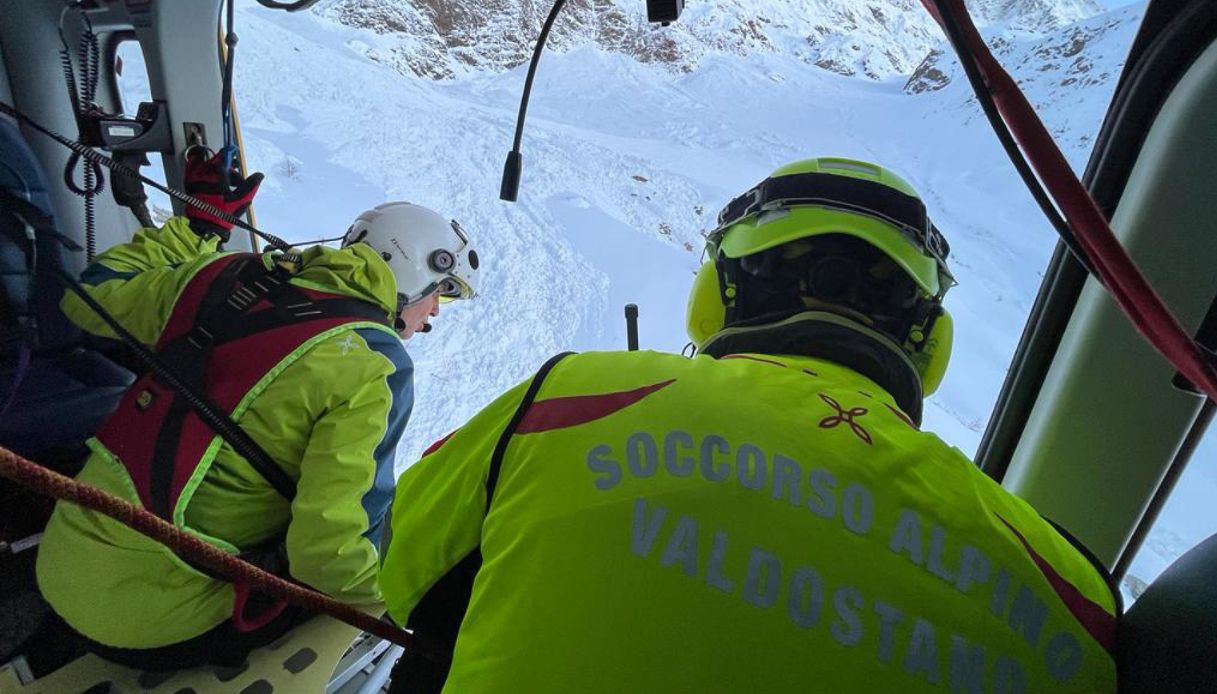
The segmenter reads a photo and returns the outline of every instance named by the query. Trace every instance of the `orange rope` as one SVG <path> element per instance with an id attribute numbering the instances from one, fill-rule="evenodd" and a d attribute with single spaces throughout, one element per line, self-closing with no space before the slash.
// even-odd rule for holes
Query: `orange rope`
<path id="1" fill-rule="evenodd" d="M 105 515 L 165 545 L 181 556 L 233 582 L 244 582 L 254 589 L 316 613 L 323 613 L 357 628 L 417 652 L 433 660 L 445 660 L 415 635 L 317 592 L 286 581 L 230 554 L 204 541 L 150 513 L 99 489 L 57 473 L 0 447 L 0 475 L 38 493 L 73 503 Z"/>

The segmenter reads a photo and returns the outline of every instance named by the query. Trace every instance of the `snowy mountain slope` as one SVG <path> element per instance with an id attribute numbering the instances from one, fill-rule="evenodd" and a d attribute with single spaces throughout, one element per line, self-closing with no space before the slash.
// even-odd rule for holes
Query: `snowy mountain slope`
<path id="1" fill-rule="evenodd" d="M 960 286 L 947 299 L 958 329 L 955 363 L 942 390 L 927 407 L 927 427 L 968 452 L 976 446 L 1054 240 L 972 103 L 950 88 L 914 97 L 903 92 L 904 77 L 880 81 L 844 77 L 809 66 L 802 56 L 774 51 L 742 57 L 708 50 L 690 73 L 673 72 L 587 43 L 547 57 L 538 75 L 524 142 L 525 170 L 519 204 L 497 201 L 499 174 L 510 141 L 524 69 L 472 72 L 445 82 L 405 75 L 368 55 L 379 36 L 324 14 L 286 15 L 242 6 L 242 51 L 237 89 L 250 164 L 272 175 L 258 202 L 259 219 L 268 230 L 298 241 L 338 234 L 358 212 L 387 198 L 405 198 L 443 210 L 473 232 L 487 262 L 482 297 L 445 308 L 433 332 L 410 342 L 417 366 L 418 404 L 399 455 L 402 464 L 557 351 L 623 347 L 622 303 L 640 303 L 643 346 L 677 352 L 684 344 L 683 315 L 687 288 L 700 259 L 702 238 L 723 203 L 785 161 L 828 153 L 877 160 L 902 172 L 925 193 L 931 212 L 951 238 Z M 1084 155 L 1083 134 L 1094 131 L 1112 85 L 1076 85 L 1068 107 L 1045 114 L 1052 125 L 1063 123 L 1076 158 Z M 1075 108 L 1095 116 L 1088 124 L 1068 116 Z"/>
<path id="2" fill-rule="evenodd" d="M 967 5 L 978 26 L 1000 27 L 1004 29 L 1042 34 L 1070 25 L 1103 12 L 1104 7 L 1094 0 L 966 0 Z"/>
<path id="3" fill-rule="evenodd" d="M 876 79 L 908 74 L 943 37 L 918 0 L 734 0 L 689 4 L 679 22 L 664 28 L 646 22 L 645 3 L 633 0 L 571 0 L 565 7 L 550 36 L 549 47 L 559 52 L 590 45 L 687 73 L 711 55 L 781 54 L 845 75 L 862 75 Z M 334 0 L 320 7 L 323 14 L 349 26 L 370 30 L 374 37 L 357 45 L 369 57 L 408 74 L 444 79 L 480 71 L 509 69 L 526 62 L 552 2 L 533 0 Z M 979 23 L 1025 32 L 1047 32 L 1102 11 L 1093 0 L 971 0 Z"/>
<path id="4" fill-rule="evenodd" d="M 1077 94 L 1112 93 L 1145 6 L 1131 5 L 1056 30 L 1046 35 L 1020 38 L 1012 33 L 988 34 L 987 38 L 995 55 L 1016 78 L 1038 112 L 1052 114 L 1052 133 L 1062 144 L 1079 152 L 1088 152 L 1094 132 L 1090 126 L 1101 118 L 1108 104 L 1098 100 L 1076 101 Z M 944 91 L 934 99 L 940 112 L 971 110 L 975 119 L 984 117 L 973 105 L 975 100 L 962 68 L 953 52 L 944 45 L 934 49 L 918 67 L 905 85 L 905 90 L 910 94 Z M 1073 160 L 1075 167 L 1080 168 L 1084 161 Z"/>

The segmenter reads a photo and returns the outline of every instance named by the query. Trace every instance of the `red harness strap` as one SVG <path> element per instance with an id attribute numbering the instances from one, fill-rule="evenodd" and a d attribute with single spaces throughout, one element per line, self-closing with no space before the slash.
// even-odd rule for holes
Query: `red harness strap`
<path id="1" fill-rule="evenodd" d="M 386 322 L 386 311 L 368 302 L 295 287 L 265 268 L 259 255 L 234 253 L 208 264 L 186 285 L 157 344 L 157 354 L 223 413 L 229 414 L 265 375 L 311 338 L 334 327 L 357 321 Z M 196 472 L 216 435 L 189 407 L 182 396 L 147 373 L 124 395 L 117 409 L 96 436 L 124 465 L 145 508 L 171 522 L 185 486 Z"/>

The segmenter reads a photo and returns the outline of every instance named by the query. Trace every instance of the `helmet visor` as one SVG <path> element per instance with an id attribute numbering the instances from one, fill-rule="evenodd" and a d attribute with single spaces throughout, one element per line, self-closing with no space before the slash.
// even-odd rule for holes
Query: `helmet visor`
<path id="1" fill-rule="evenodd" d="M 439 300 L 444 303 L 460 299 L 467 299 L 472 297 L 474 292 L 468 285 L 459 278 L 455 276 L 449 276 L 442 279 L 438 284 L 436 290 L 439 295 Z"/>

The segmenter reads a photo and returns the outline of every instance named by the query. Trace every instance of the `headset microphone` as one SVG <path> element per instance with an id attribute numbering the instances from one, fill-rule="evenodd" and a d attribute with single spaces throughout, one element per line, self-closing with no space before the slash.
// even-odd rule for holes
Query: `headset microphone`
<path id="1" fill-rule="evenodd" d="M 539 60 L 551 29 L 566 0 L 556 0 L 543 24 L 540 34 L 535 44 L 526 77 L 520 103 L 512 148 L 505 161 L 500 190 L 500 199 L 509 202 L 517 201 L 522 171 L 522 163 L 521 144 L 527 108 Z M 646 0 L 648 21 L 661 24 L 665 26 L 678 19 L 683 9 L 684 0 Z"/>

